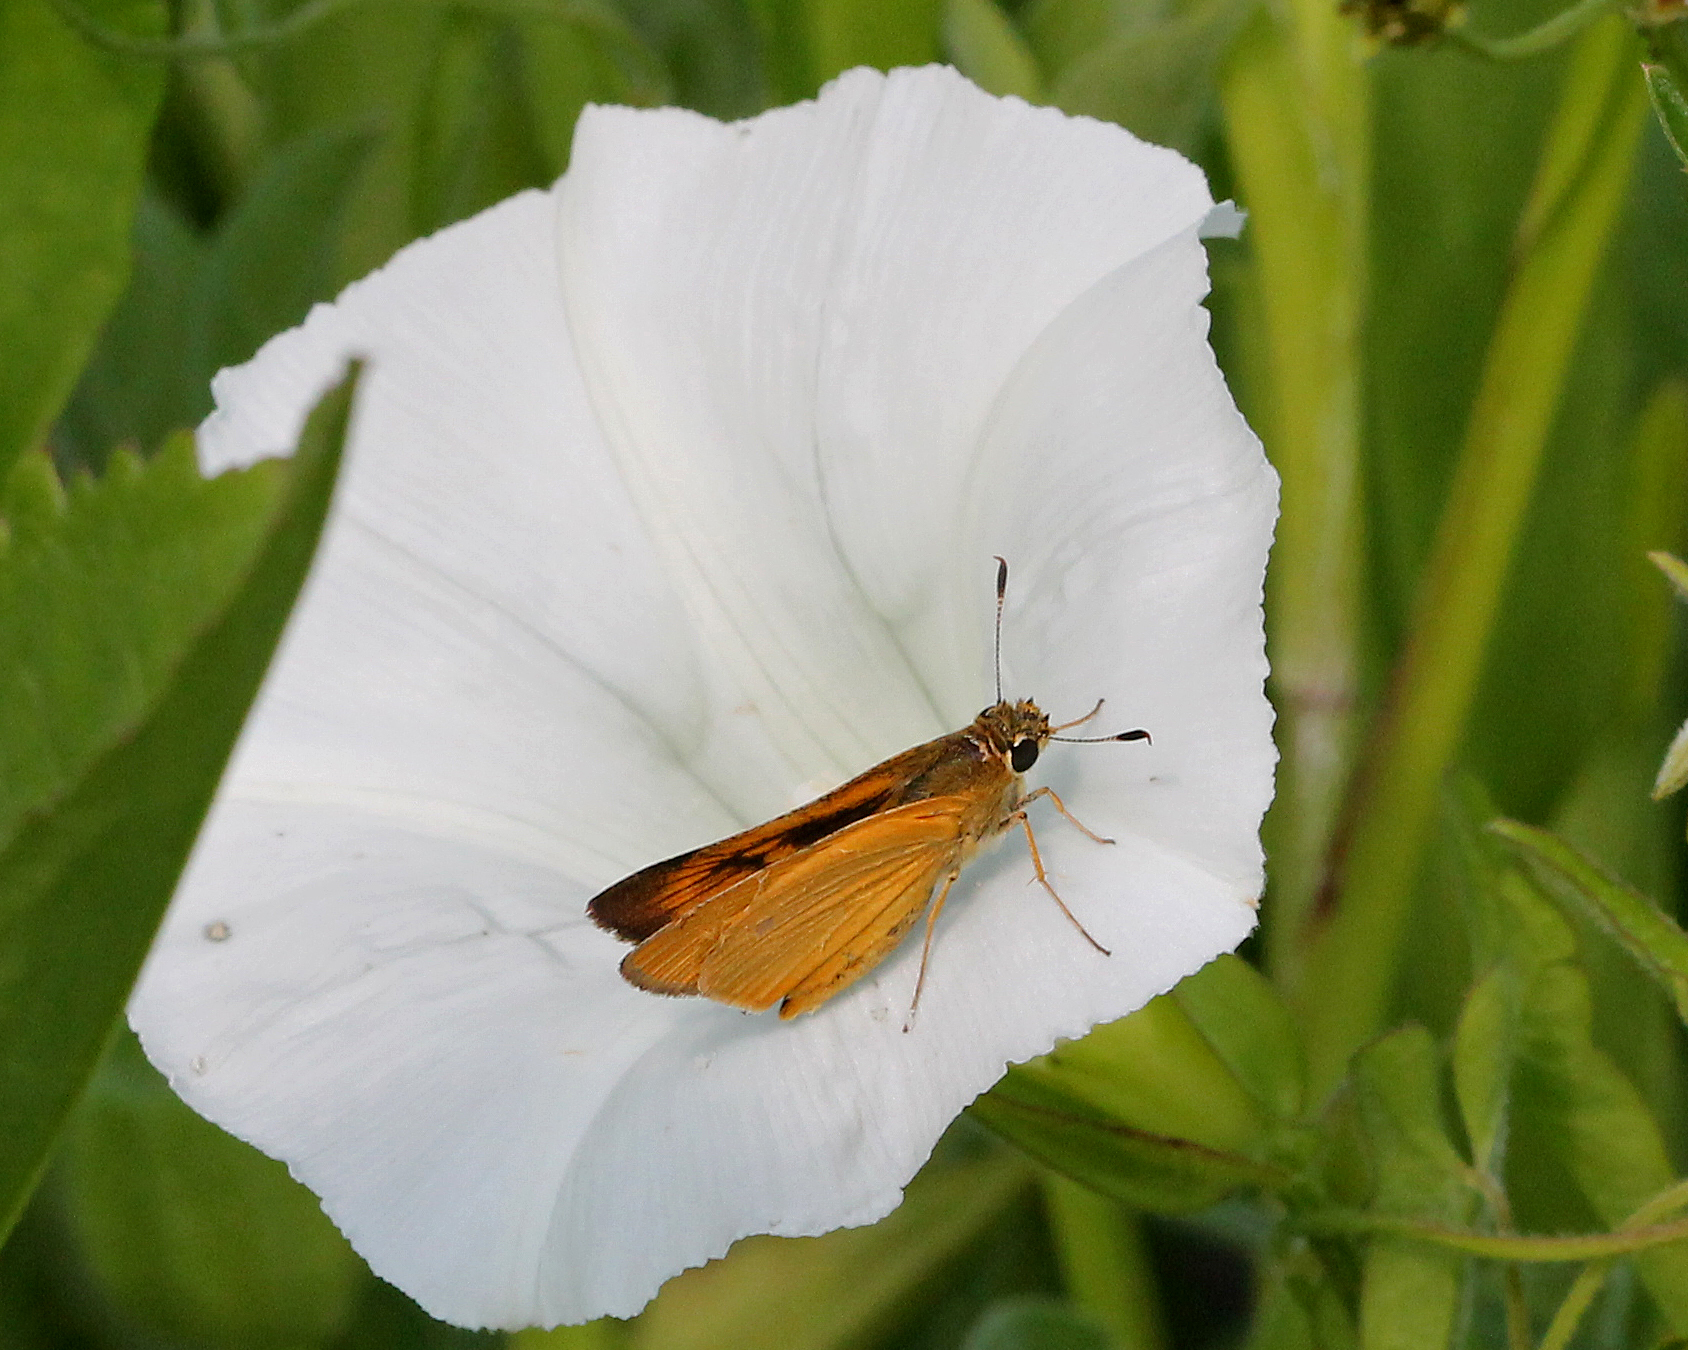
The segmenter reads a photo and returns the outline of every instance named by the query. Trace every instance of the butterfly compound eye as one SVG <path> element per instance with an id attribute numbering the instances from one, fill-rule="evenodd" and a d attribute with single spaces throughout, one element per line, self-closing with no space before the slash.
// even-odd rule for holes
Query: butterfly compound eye
<path id="1" fill-rule="evenodd" d="M 1036 740 L 1022 739 L 1012 745 L 1010 756 L 1013 770 L 1017 773 L 1024 773 L 1035 764 L 1039 754 L 1039 746 Z"/>

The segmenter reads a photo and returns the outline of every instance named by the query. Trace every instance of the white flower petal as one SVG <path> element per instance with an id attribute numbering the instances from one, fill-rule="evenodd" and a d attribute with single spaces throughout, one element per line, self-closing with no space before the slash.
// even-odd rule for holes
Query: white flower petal
<path id="1" fill-rule="evenodd" d="M 988 96 L 947 68 L 845 74 L 818 100 L 729 126 L 680 111 L 589 110 L 564 188 L 561 241 L 569 316 L 608 441 L 716 658 L 735 670 L 804 778 L 844 775 L 954 726 L 988 689 L 988 604 L 977 603 L 990 567 L 950 512 L 1005 376 L 1056 314 L 1110 271 L 1204 218 L 1212 203 L 1199 171 L 1179 156 L 1103 124 Z"/>
<path id="2" fill-rule="evenodd" d="M 685 113 L 597 109 L 584 119 L 568 179 L 418 244 L 217 383 L 219 410 L 200 433 L 208 468 L 285 448 L 348 353 L 371 357 L 343 482 L 320 560 L 131 1007 L 148 1051 L 194 1107 L 290 1163 L 378 1270 L 440 1317 L 511 1327 L 634 1312 L 666 1277 L 752 1232 L 811 1233 L 882 1216 L 954 1114 L 1014 1061 L 1134 1008 L 1247 933 L 1261 876 L 1256 832 L 1273 766 L 1258 602 L 1276 482 L 1231 404 L 1205 343 L 1205 264 L 1196 234 L 1212 203 L 1192 166 L 1115 128 L 980 94 L 951 71 L 843 76 L 815 102 L 728 127 Z M 1009 688 L 1068 718 L 1107 698 L 1094 734 L 1142 724 L 1155 743 L 1051 747 L 1036 770 L 1111 847 L 1034 805 L 1039 844 L 1063 896 L 1114 956 L 1094 952 L 1035 886 L 1022 837 L 968 869 L 945 912 L 918 1020 L 903 1032 L 920 954 L 911 942 L 845 995 L 793 1022 L 637 992 L 615 972 L 625 947 L 588 923 L 586 898 L 627 870 L 750 824 L 908 744 L 962 724 L 990 697 L 991 553 L 1014 562 L 1004 637 Z"/>

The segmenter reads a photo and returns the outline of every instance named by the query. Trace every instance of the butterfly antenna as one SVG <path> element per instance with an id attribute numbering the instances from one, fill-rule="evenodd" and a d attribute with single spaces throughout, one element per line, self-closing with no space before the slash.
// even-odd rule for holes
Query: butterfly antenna
<path id="1" fill-rule="evenodd" d="M 1152 738 L 1149 732 L 1143 729 L 1135 729 L 1107 736 L 1090 738 L 1075 738 L 1054 736 L 1050 739 L 1070 743 L 1094 743 L 1140 741 L 1152 743 Z"/>
<path id="2" fill-rule="evenodd" d="M 996 583 L 996 609 L 994 646 L 995 658 L 996 703 L 1002 703 L 1001 648 L 1002 619 L 1008 574 L 1008 565 L 1003 557 L 996 556 L 998 567 Z"/>

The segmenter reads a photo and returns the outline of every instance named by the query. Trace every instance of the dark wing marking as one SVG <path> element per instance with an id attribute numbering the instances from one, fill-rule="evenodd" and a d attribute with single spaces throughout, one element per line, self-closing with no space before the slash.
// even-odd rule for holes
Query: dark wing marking
<path id="1" fill-rule="evenodd" d="M 589 902 L 586 913 L 599 925 L 627 941 L 640 942 L 742 880 L 875 813 L 901 803 L 909 787 L 940 760 L 957 732 L 895 755 L 807 805 L 751 829 L 706 846 L 645 867 L 604 890 Z"/>

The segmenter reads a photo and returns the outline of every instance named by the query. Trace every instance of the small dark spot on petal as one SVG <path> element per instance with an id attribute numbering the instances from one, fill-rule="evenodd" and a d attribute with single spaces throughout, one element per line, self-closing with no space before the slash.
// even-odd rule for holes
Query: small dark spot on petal
<path id="1" fill-rule="evenodd" d="M 219 942 L 227 940 L 231 935 L 231 928 L 225 921 L 217 920 L 206 925 L 203 931 L 203 935 L 208 941 Z"/>

